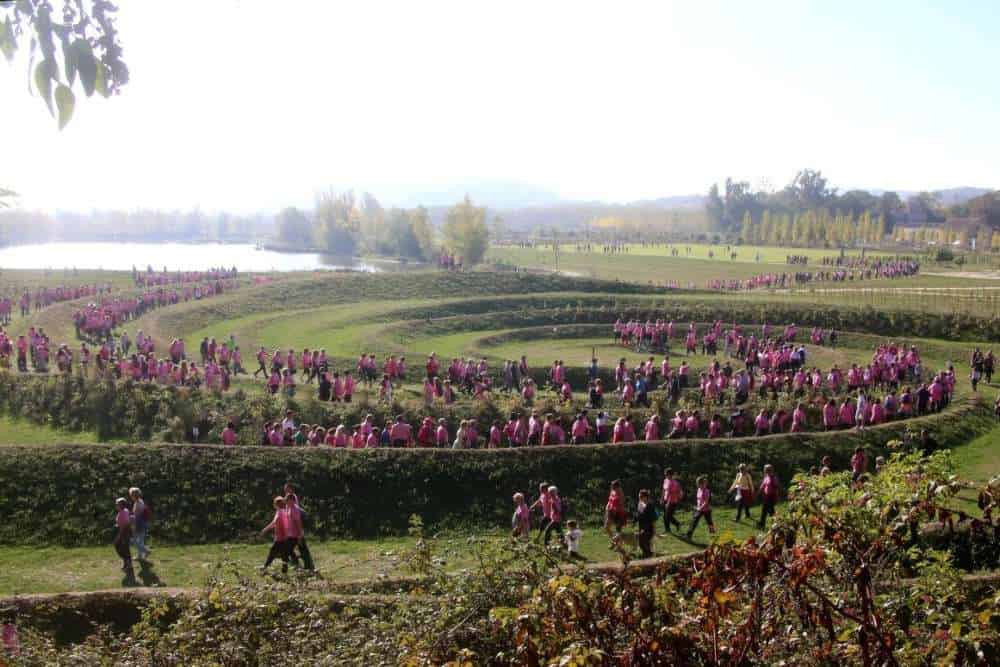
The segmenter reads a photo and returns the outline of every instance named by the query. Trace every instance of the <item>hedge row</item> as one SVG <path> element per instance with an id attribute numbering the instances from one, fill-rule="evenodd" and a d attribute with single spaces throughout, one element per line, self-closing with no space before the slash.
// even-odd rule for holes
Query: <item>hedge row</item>
<path id="1" fill-rule="evenodd" d="M 748 463 L 754 471 L 771 462 L 785 482 L 796 472 L 817 464 L 823 455 L 832 455 L 836 467 L 845 467 L 856 444 L 866 446 L 872 455 L 885 453 L 885 444 L 910 429 L 926 428 L 942 447 L 961 444 L 993 425 L 990 411 L 978 402 L 965 401 L 940 414 L 856 432 L 792 434 L 734 440 L 691 440 L 621 446 L 591 446 L 465 451 L 437 450 L 380 450 L 344 451 L 184 445 L 5 446 L 0 463 L 0 543 L 81 544 L 105 543 L 111 539 L 113 500 L 133 484 L 142 487 L 155 511 L 155 538 L 176 543 L 211 542 L 248 539 L 269 519 L 271 498 L 288 479 L 297 483 L 309 514 L 309 531 L 316 536 L 372 536 L 404 531 L 410 515 L 418 514 L 431 526 L 444 527 L 506 525 L 511 509 L 510 495 L 516 490 L 532 492 L 542 480 L 559 485 L 567 502 L 567 515 L 594 521 L 601 515 L 610 479 L 621 479 L 631 500 L 640 487 L 658 488 L 664 467 L 675 467 L 689 491 L 696 476 L 705 473 L 721 499 L 738 463 Z"/>

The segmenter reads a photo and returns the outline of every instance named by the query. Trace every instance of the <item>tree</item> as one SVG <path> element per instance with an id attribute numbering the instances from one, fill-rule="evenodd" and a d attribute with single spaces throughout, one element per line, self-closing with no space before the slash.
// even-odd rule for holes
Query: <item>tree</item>
<path id="1" fill-rule="evenodd" d="M 353 256 L 357 251 L 360 229 L 360 224 L 353 193 L 347 192 L 340 194 L 330 190 L 319 195 L 316 204 L 316 224 L 321 245 L 329 252 L 336 255 Z"/>
<path id="2" fill-rule="evenodd" d="M 895 225 L 900 219 L 905 210 L 902 200 L 897 193 L 889 191 L 883 193 L 879 199 L 877 210 L 880 215 L 884 216 L 886 222 L 887 230 L 891 231 Z"/>
<path id="3" fill-rule="evenodd" d="M 714 183 L 710 187 L 705 206 L 710 231 L 721 231 L 723 228 L 723 218 L 725 211 L 725 204 L 720 196 L 718 184 Z"/>
<path id="4" fill-rule="evenodd" d="M 827 180 L 820 171 L 809 169 L 804 169 L 799 171 L 793 180 L 786 188 L 801 208 L 817 208 L 825 206 L 836 194 L 836 190 L 827 188 Z"/>
<path id="5" fill-rule="evenodd" d="M 299 247 L 309 247 L 314 243 L 313 225 L 302 211 L 294 207 L 288 207 L 280 212 L 278 218 L 278 237 L 282 242 Z"/>
<path id="6" fill-rule="evenodd" d="M 129 78 L 129 71 L 122 57 L 122 48 L 115 23 L 116 5 L 108 0 L 79 0 L 62 2 L 60 16 L 55 16 L 50 0 L 19 0 L 0 4 L 0 52 L 12 63 L 16 53 L 27 43 L 29 80 L 51 114 L 57 118 L 60 130 L 71 120 L 76 103 L 75 87 L 89 97 L 96 92 L 105 97 L 118 94 Z"/>
<path id="7" fill-rule="evenodd" d="M 447 248 L 461 257 L 466 265 L 472 265 L 481 261 L 485 254 L 488 247 L 489 233 L 486 223 L 486 208 L 476 207 L 467 195 L 463 201 L 448 210 L 442 230 Z"/>
<path id="8" fill-rule="evenodd" d="M 11 205 L 9 200 L 17 197 L 17 193 L 12 190 L 0 187 L 0 208 L 7 208 Z"/>
<path id="9" fill-rule="evenodd" d="M 741 227 L 740 238 L 744 244 L 751 244 L 753 241 L 753 220 L 748 210 L 744 215 Z M 765 215 L 769 214 L 766 210 Z"/>
<path id="10" fill-rule="evenodd" d="M 503 218 L 497 214 L 492 219 L 490 227 L 491 237 L 494 241 L 501 241 L 507 236 L 507 226 Z"/>
<path id="11" fill-rule="evenodd" d="M 412 232 L 420 247 L 421 255 L 425 261 L 430 261 L 435 257 L 434 238 L 434 231 L 429 219 L 428 210 L 421 206 L 408 212 Z"/>

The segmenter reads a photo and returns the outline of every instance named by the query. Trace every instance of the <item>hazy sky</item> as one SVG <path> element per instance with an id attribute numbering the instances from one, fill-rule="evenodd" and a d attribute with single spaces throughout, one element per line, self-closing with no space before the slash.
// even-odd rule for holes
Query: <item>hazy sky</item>
<path id="1" fill-rule="evenodd" d="M 132 79 L 119 98 L 82 102 L 71 125 L 60 134 L 40 100 L 26 94 L 26 63 L 0 64 L 3 135 L 0 182 L 23 193 L 23 204 L 34 207 L 224 207 L 244 211 L 308 203 L 321 187 L 365 187 L 389 204 L 404 193 L 493 180 L 525 182 L 570 198 L 625 200 L 699 192 L 727 176 L 781 186 L 801 167 L 821 168 L 835 185 L 919 189 L 966 185 L 1000 187 L 999 2 L 744 2 L 435 2 L 207 0 L 121 0 L 119 26 Z"/>

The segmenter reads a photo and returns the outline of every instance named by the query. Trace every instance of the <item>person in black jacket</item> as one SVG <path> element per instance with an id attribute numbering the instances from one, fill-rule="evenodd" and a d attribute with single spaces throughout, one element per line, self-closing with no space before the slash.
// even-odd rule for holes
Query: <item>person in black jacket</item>
<path id="1" fill-rule="evenodd" d="M 651 502 L 650 493 L 646 488 L 639 491 L 639 499 L 636 516 L 636 522 L 639 530 L 638 541 L 643 558 L 650 558 L 653 554 L 651 546 L 652 540 L 654 536 L 656 517 L 656 511 L 654 503 Z"/>

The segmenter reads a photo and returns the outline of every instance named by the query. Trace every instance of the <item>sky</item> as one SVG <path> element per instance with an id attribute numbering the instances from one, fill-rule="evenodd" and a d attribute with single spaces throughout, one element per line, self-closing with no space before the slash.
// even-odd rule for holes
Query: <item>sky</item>
<path id="1" fill-rule="evenodd" d="M 618 2 L 491 2 L 274 0 L 120 0 L 119 29 L 132 79 L 119 97 L 82 100 L 69 127 L 60 132 L 39 98 L 28 95 L 26 61 L 0 62 L 0 184 L 22 193 L 21 205 L 38 209 L 176 208 L 249 212 L 310 204 L 320 190 L 356 188 L 371 191 L 384 203 L 411 202 L 420 194 L 488 182 L 521 183 L 569 199 L 624 201 L 703 192 L 728 176 L 778 189 L 802 167 L 821 169 L 835 186 L 912 190 L 964 185 L 1000 188 L 1000 86 L 997 82 L 1000 42 L 990 35 L 1000 23 L 1000 2 L 918 1 Z"/>

